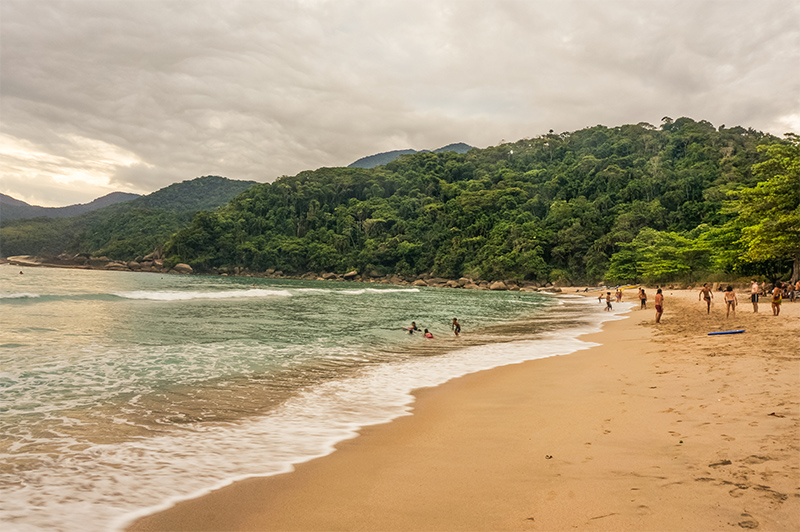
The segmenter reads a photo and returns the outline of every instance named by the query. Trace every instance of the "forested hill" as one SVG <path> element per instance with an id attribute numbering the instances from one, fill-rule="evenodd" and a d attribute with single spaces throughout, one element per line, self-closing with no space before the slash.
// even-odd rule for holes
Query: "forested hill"
<path id="1" fill-rule="evenodd" d="M 508 279 L 564 282 L 677 278 L 712 271 L 743 274 L 781 275 L 799 254 L 791 239 L 800 236 L 794 188 L 776 185 L 790 209 L 781 230 L 789 241 L 775 241 L 774 252 L 759 251 L 745 238 L 765 214 L 737 208 L 744 199 L 757 210 L 763 194 L 773 192 L 771 177 L 781 172 L 796 180 L 797 171 L 781 170 L 786 158 L 797 160 L 797 138 L 782 140 L 751 129 L 716 127 L 705 121 L 665 119 L 659 128 L 643 123 L 612 128 L 597 126 L 570 133 L 550 134 L 460 154 L 452 152 L 411 154 L 374 169 L 322 168 L 253 187 L 216 212 L 203 212 L 169 241 L 166 252 L 171 262 L 187 262 L 199 271 L 234 265 L 257 271 L 272 268 L 290 273 L 357 270 L 410 276 L 426 273 L 452 278 Z M 763 150 L 787 150 L 787 156 Z"/>
<path id="2" fill-rule="evenodd" d="M 402 155 L 421 153 L 427 153 L 429 150 L 418 151 L 413 149 L 407 149 L 403 150 L 396 150 L 364 157 L 347 166 L 351 168 L 373 168 L 380 165 L 388 164 Z M 451 151 L 458 153 L 465 153 L 473 148 L 465 143 L 454 143 L 434 150 L 434 153 L 439 153 Z"/>
<path id="3" fill-rule="evenodd" d="M 232 180 L 217 176 L 206 176 L 171 185 L 145 196 L 99 209 L 82 215 L 56 220 L 42 218 L 4 222 L 0 228 L 1 251 L 3 256 L 20 255 L 57 255 L 63 252 L 105 255 L 115 259 L 129 260 L 146 255 L 162 244 L 175 232 L 189 223 L 197 211 L 214 209 L 229 202 L 234 196 L 258 183 L 251 181 Z"/>
<path id="4" fill-rule="evenodd" d="M 6 195 L 0 193 L 0 220 L 10 220 L 39 217 L 58 218 L 75 216 L 114 204 L 138 198 L 138 194 L 119 192 L 113 192 L 85 204 L 77 204 L 61 207 L 43 207 L 29 204 Z"/>

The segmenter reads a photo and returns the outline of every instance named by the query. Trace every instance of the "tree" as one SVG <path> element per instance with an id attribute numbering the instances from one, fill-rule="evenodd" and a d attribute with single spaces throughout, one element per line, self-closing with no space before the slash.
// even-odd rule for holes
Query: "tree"
<path id="1" fill-rule="evenodd" d="M 726 204 L 726 211 L 738 213 L 737 223 L 741 228 L 741 242 L 744 257 L 749 261 L 782 260 L 791 261 L 793 265 L 792 282 L 796 282 L 800 277 L 800 136 L 793 134 L 786 134 L 787 142 L 758 147 L 760 151 L 764 152 L 768 158 L 764 161 L 753 166 L 753 171 L 759 178 L 760 182 L 754 187 L 740 189 L 729 193 L 734 199 Z"/>

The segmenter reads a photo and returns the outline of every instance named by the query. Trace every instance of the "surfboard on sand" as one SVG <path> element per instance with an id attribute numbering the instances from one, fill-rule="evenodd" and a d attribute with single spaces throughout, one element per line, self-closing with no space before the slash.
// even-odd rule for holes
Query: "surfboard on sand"
<path id="1" fill-rule="evenodd" d="M 711 332 L 707 334 L 709 335 L 717 335 L 732 334 L 736 334 L 745 332 L 745 329 L 740 329 L 738 330 L 723 331 L 715 332 Z"/>

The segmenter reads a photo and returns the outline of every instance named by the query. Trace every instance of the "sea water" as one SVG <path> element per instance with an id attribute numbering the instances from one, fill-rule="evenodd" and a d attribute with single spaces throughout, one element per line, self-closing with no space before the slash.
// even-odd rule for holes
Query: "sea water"
<path id="1" fill-rule="evenodd" d="M 330 453 L 336 443 L 356 436 L 358 429 L 406 415 L 411 409 L 413 390 L 437 385 L 467 373 L 537 358 L 571 353 L 591 346 L 577 338 L 617 315 L 602 311 L 596 300 L 574 296 L 406 287 L 375 284 L 200 276 L 0 266 L 0 528 L 5 531 L 103 531 L 120 529 L 132 519 L 243 478 L 287 472 L 295 464 Z M 412 320 L 435 335 L 432 341 L 404 329 Z M 456 316 L 464 332 L 456 338 L 449 326 Z"/>

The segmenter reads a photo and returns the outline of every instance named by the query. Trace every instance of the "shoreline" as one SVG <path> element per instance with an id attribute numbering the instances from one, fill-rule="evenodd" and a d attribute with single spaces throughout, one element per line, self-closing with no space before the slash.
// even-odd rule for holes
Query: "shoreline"
<path id="1" fill-rule="evenodd" d="M 653 311 L 630 310 L 631 319 L 605 322 L 602 331 L 580 338 L 602 344 L 564 357 L 553 357 L 482 371 L 414 392 L 413 415 L 360 430 L 357 438 L 339 443 L 332 454 L 295 466 L 295 472 L 244 480 L 132 522 L 126 530 L 566 530 L 717 530 L 749 528 L 790 531 L 800 527 L 800 437 L 800 405 L 797 379 L 800 356 L 752 343 L 766 333 L 766 339 L 797 343 L 799 304 L 775 319 L 765 304 L 757 316 L 742 303 L 735 323 L 746 326 L 751 335 L 701 336 L 694 329 L 727 326 L 719 310 L 708 318 L 692 302 L 695 292 L 666 292 L 664 322 L 658 330 L 652 325 Z M 782 327 L 774 334 L 776 319 Z"/>

